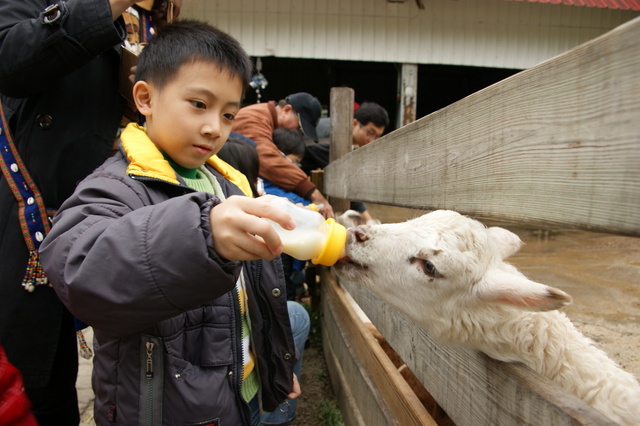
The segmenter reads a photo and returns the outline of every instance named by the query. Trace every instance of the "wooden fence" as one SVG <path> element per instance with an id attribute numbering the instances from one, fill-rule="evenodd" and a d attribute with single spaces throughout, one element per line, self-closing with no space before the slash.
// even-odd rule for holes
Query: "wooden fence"
<path id="1" fill-rule="evenodd" d="M 399 129 L 362 148 L 349 152 L 353 94 L 350 88 L 334 88 L 331 95 L 332 161 L 324 171 L 323 191 L 331 197 L 332 205 L 343 210 L 347 199 L 427 210 L 449 208 L 471 216 L 539 226 L 580 229 L 640 237 L 640 17 L 568 52 L 515 75 Z M 321 271 L 323 334 L 325 354 L 346 425 L 423 425 L 436 424 L 348 303 L 342 288 L 346 288 L 373 323 L 456 425 L 589 425 L 612 424 L 599 413 L 522 365 L 499 363 L 475 351 L 441 346 L 397 311 L 357 284 L 346 282 L 337 283 L 328 268 Z"/>

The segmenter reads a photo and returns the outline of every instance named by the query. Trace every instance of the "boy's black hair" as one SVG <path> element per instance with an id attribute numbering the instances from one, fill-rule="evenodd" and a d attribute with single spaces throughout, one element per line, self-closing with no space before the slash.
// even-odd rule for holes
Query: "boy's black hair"
<path id="1" fill-rule="evenodd" d="M 293 129 L 278 128 L 273 131 L 273 142 L 283 154 L 287 155 L 292 154 L 302 156 L 304 155 L 305 149 L 304 135 L 300 131 Z"/>
<path id="2" fill-rule="evenodd" d="M 382 127 L 386 129 L 389 123 L 389 117 L 387 111 L 383 107 L 376 103 L 372 102 L 365 102 L 354 112 L 354 118 L 358 120 L 363 126 L 368 124 L 369 122 L 373 122 L 375 126 Z"/>
<path id="3" fill-rule="evenodd" d="M 136 82 L 142 80 L 150 82 L 159 88 L 163 87 L 174 78 L 182 65 L 199 61 L 214 63 L 222 70 L 229 72 L 231 76 L 240 78 L 243 85 L 243 93 L 247 88 L 252 75 L 253 65 L 249 57 L 236 39 L 216 28 L 204 22 L 193 20 L 180 20 L 162 27 L 151 39 L 140 55 L 136 70 L 135 78 Z"/>
<path id="4" fill-rule="evenodd" d="M 256 182 L 259 175 L 259 158 L 256 148 L 243 139 L 232 134 L 229 137 L 217 154 L 220 158 L 245 175 L 248 180 L 254 196 L 257 196 Z"/>

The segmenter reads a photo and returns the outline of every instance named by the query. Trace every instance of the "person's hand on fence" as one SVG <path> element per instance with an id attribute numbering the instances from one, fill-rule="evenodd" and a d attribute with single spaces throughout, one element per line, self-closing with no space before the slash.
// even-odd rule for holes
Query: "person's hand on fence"
<path id="1" fill-rule="evenodd" d="M 327 200 L 317 188 L 310 194 L 310 200 L 315 204 L 318 209 L 318 212 L 322 214 L 325 219 L 330 218 L 334 218 L 334 212 L 332 207 Z"/>

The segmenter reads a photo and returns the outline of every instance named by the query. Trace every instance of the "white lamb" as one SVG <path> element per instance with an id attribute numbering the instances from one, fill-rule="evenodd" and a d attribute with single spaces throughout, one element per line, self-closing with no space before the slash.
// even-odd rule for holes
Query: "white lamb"
<path id="1" fill-rule="evenodd" d="M 624 425 L 640 425 L 640 385 L 633 375 L 623 370 L 590 340 L 577 330 L 565 314 L 555 310 L 571 303 L 571 297 L 561 290 L 531 281 L 504 260 L 519 250 L 522 242 L 514 233 L 499 227 L 486 227 L 479 222 L 452 211 L 432 212 L 403 223 L 355 227 L 349 230 L 347 244 L 347 258 L 341 260 L 334 269 L 340 278 L 361 283 L 417 323 L 432 337 L 444 343 L 463 344 L 479 350 L 496 359 L 509 362 L 521 362 L 553 381 L 612 419 Z"/>

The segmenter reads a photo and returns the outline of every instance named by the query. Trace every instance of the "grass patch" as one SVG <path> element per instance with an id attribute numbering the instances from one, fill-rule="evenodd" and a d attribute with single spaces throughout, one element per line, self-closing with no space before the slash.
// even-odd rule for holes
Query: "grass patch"
<path id="1" fill-rule="evenodd" d="M 319 404 L 316 414 L 317 419 L 320 423 L 318 424 L 325 426 L 344 426 L 344 424 L 341 413 L 339 409 L 335 400 L 322 399 Z"/>

